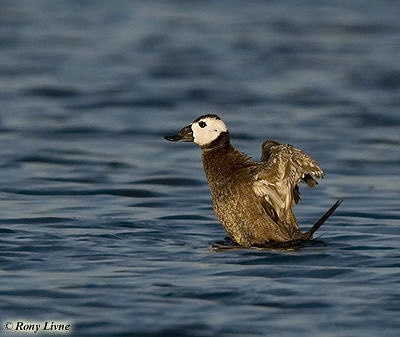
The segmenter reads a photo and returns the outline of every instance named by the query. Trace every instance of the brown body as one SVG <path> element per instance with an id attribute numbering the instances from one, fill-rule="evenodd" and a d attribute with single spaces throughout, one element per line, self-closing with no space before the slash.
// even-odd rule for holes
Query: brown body
<path id="1" fill-rule="evenodd" d="M 291 208 L 285 216 L 290 221 L 283 221 L 276 217 L 275 212 L 270 204 L 262 197 L 255 194 L 253 187 L 257 175 L 266 168 L 265 162 L 258 163 L 253 161 L 246 155 L 231 146 L 225 135 L 225 139 L 219 139 L 220 144 L 215 144 L 211 147 L 202 149 L 202 157 L 204 170 L 209 184 L 213 202 L 213 207 L 216 215 L 231 239 L 242 246 L 263 245 L 270 241 L 284 242 L 298 240 L 303 237 Z"/>

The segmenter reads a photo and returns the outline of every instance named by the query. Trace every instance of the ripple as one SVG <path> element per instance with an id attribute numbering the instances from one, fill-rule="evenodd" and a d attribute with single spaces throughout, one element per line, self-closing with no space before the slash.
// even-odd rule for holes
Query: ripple
<path id="1" fill-rule="evenodd" d="M 42 224 L 53 223 L 51 224 L 58 223 L 62 223 L 69 222 L 71 218 L 55 217 L 36 217 L 34 218 L 25 218 L 5 219 L 0 219 L 0 224 Z"/>
<path id="2" fill-rule="evenodd" d="M 209 220 L 213 218 L 199 215 L 186 215 L 179 214 L 175 215 L 171 215 L 159 217 L 160 220 Z"/>
<path id="3" fill-rule="evenodd" d="M 30 96 L 49 98 L 72 98 L 77 96 L 81 94 L 77 90 L 70 88 L 66 88 L 54 86 L 43 86 L 41 87 L 36 87 L 23 90 L 23 94 Z"/>
<path id="4" fill-rule="evenodd" d="M 113 108 L 166 108 L 170 109 L 175 107 L 176 103 L 172 98 L 166 97 L 159 97 L 156 96 L 152 97 L 129 98 L 107 99 L 98 99 L 86 100 L 85 102 L 76 100 L 68 103 L 67 106 L 69 109 L 80 110 L 101 110 Z"/>
<path id="5" fill-rule="evenodd" d="M 134 183 L 141 184 L 157 185 L 174 186 L 197 186 L 204 185 L 203 181 L 197 179 L 182 177 L 148 177 L 148 178 L 140 180 L 138 180 Z"/>
<path id="6" fill-rule="evenodd" d="M 23 195 L 44 196 L 46 195 L 51 196 L 74 196 L 107 195 L 135 198 L 152 198 L 161 197 L 163 194 L 146 190 L 136 189 L 86 189 L 82 190 L 74 189 L 67 189 L 50 188 L 48 189 L 42 188 L 38 189 L 32 190 L 21 190 L 3 189 L 3 192 L 12 193 Z"/>

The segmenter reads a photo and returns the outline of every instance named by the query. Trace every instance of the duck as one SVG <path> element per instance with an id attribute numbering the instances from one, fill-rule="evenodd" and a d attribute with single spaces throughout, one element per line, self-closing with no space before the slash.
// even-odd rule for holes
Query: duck
<path id="1" fill-rule="evenodd" d="M 291 145 L 268 140 L 263 142 L 260 161 L 257 162 L 231 145 L 228 128 L 217 114 L 206 114 L 197 118 L 189 125 L 182 128 L 177 134 L 163 137 L 168 141 L 177 142 L 192 142 L 200 146 L 202 153 L 202 163 L 211 193 L 214 213 L 230 238 L 234 245 L 245 247 L 263 247 L 276 244 L 288 244 L 313 240 L 313 235 L 344 200 L 340 199 L 307 231 L 303 233 L 291 208 L 301 200 L 299 184 L 303 183 L 312 189 L 318 184 L 317 179 L 324 177 L 324 173 L 317 162 L 302 151 Z"/>

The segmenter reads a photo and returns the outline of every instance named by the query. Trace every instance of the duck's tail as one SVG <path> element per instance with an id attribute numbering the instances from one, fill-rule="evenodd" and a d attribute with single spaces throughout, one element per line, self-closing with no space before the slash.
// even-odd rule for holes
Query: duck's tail
<path id="1" fill-rule="evenodd" d="M 336 201 L 336 202 L 320 219 L 316 222 L 308 232 L 304 233 L 305 234 L 305 238 L 309 240 L 312 239 L 313 234 L 319 229 L 322 225 L 332 214 L 340 205 L 343 201 L 343 199 L 340 199 Z"/>

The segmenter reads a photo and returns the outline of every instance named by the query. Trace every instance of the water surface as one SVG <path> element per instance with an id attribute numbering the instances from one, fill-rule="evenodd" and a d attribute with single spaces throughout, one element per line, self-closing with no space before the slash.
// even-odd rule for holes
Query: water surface
<path id="1" fill-rule="evenodd" d="M 400 8 L 396 1 L 309 2 L 287 1 L 126 1 L 17 1 L 0 2 L 0 153 L 0 312 L 2 336 L 17 336 L 17 331 L 5 331 L 4 322 L 69 322 L 74 336 L 364 336 L 397 336 L 399 330 L 400 284 L 400 179 L 400 60 Z M 319 161 L 327 176 L 314 191 L 303 188 L 303 202 L 294 209 L 303 229 L 307 230 L 338 197 L 346 199 L 338 211 L 318 232 L 320 236 L 314 243 L 294 250 L 234 250 L 215 253 L 209 247 L 227 236 L 212 212 L 211 200 L 201 164 L 200 150 L 192 144 L 170 144 L 163 139 L 204 113 L 218 113 L 230 128 L 233 144 L 257 160 L 264 139 L 294 144 Z"/>

